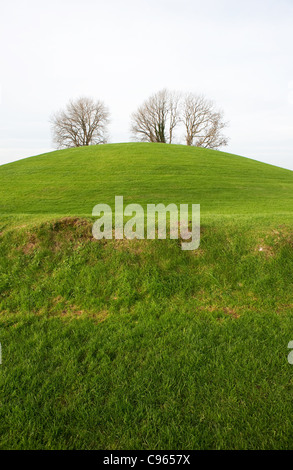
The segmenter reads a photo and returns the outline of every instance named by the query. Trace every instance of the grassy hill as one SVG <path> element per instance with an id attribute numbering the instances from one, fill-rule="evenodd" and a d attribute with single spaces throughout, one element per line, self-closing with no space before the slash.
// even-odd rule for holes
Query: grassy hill
<path id="1" fill-rule="evenodd" d="M 292 449 L 293 366 L 288 363 L 288 344 L 293 338 L 293 245 L 292 226 L 293 179 L 291 171 L 221 152 L 160 144 L 113 144 L 102 146 L 59 151 L 0 166 L 0 341 L 2 346 L 0 428 L 0 448 L 8 449 Z M 114 204 L 114 195 L 123 195 L 126 203 L 201 203 L 201 243 L 198 250 L 183 252 L 177 240 L 94 240 L 91 235 L 93 205 L 100 203 Z"/>
<path id="2" fill-rule="evenodd" d="M 293 202 L 293 180 L 291 171 L 283 169 L 235 155 L 204 149 L 200 149 L 179 145 L 143 144 L 129 143 L 87 147 L 58 151 L 14 162 L 0 167 L 0 214 L 49 214 L 89 216 L 95 204 L 100 202 L 114 204 L 114 195 L 123 195 L 126 203 L 133 201 L 144 205 L 150 202 L 177 203 L 201 203 L 202 214 L 248 214 L 252 217 L 256 213 L 272 214 L 281 213 L 291 215 Z"/>

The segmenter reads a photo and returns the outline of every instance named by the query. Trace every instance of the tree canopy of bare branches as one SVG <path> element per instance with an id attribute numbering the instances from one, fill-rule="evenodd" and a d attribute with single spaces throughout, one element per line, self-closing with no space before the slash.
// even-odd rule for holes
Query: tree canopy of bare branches
<path id="1" fill-rule="evenodd" d="M 145 142 L 149 142 L 172 143 L 173 139 L 174 131 L 179 121 L 179 94 L 163 89 L 152 96 L 141 105 L 131 116 L 132 120 L 131 130 L 133 135 L 139 140 Z"/>
<path id="2" fill-rule="evenodd" d="M 172 143 L 174 139 L 174 131 L 179 125 L 184 128 L 186 144 L 196 146 L 214 149 L 227 145 L 228 139 L 223 135 L 222 130 L 228 125 L 223 119 L 223 112 L 216 109 L 215 104 L 201 95 L 197 95 L 189 93 L 185 94 L 170 91 L 163 89 L 155 94 L 145 101 L 131 117 L 131 131 L 135 138 L 141 141 L 148 142 Z"/>
<path id="3" fill-rule="evenodd" d="M 189 145 L 214 149 L 227 145 L 228 139 L 222 134 L 222 130 L 227 126 L 227 123 L 223 121 L 223 112 L 215 109 L 214 103 L 201 95 L 187 94 L 184 99 L 182 107 L 182 116 L 181 118 L 185 128 L 185 136 L 186 144 Z"/>
<path id="4" fill-rule="evenodd" d="M 74 101 L 70 101 L 64 110 L 58 112 L 51 119 L 53 135 L 53 140 L 58 148 L 66 148 L 95 145 L 107 142 L 107 125 L 109 121 L 109 113 L 107 108 L 102 101 L 94 101 L 92 98 L 82 97 Z"/>

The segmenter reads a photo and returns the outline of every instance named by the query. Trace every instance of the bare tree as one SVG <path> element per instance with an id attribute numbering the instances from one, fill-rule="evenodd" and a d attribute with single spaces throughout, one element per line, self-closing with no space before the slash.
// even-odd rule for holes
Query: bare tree
<path id="1" fill-rule="evenodd" d="M 103 102 L 99 101 L 95 102 L 92 98 L 82 97 L 74 101 L 70 101 L 65 110 L 60 111 L 53 116 L 51 120 L 52 125 L 53 137 L 54 142 L 58 148 L 65 148 L 95 145 L 102 143 L 106 143 L 107 139 L 107 125 L 109 121 L 109 112 Z"/>
<path id="2" fill-rule="evenodd" d="M 228 139 L 222 134 L 222 130 L 227 126 L 227 123 L 223 121 L 223 115 L 222 111 L 217 111 L 213 102 L 201 95 L 187 94 L 185 97 L 182 108 L 182 115 L 181 119 L 185 127 L 185 136 L 186 144 L 189 145 L 214 149 L 227 145 Z"/>
<path id="3" fill-rule="evenodd" d="M 179 121 L 179 95 L 173 91 L 172 93 L 165 89 L 163 89 L 152 96 L 141 105 L 136 112 L 131 115 L 132 121 L 131 130 L 134 136 L 139 140 L 145 142 L 149 142 L 172 143 L 174 135 L 174 130 Z"/>

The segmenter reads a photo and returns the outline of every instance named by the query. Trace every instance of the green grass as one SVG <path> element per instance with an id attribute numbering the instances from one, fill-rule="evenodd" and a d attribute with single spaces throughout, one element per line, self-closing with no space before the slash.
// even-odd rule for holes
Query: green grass
<path id="1" fill-rule="evenodd" d="M 0 447 L 8 449 L 292 449 L 293 367 L 287 360 L 289 340 L 293 340 L 293 299 L 292 172 L 236 156 L 207 150 L 159 144 L 115 144 L 104 146 L 60 151 L 27 159 L 0 167 L 0 341 L 2 345 Z M 94 205 L 101 202 L 113 205 L 115 195 L 124 195 L 125 202 L 150 203 L 200 203 L 202 216 L 200 249 L 183 253 L 177 240 L 98 241 L 91 238 L 91 212 Z"/>
<path id="2" fill-rule="evenodd" d="M 93 206 L 101 202 L 113 204 L 115 195 L 123 195 L 126 203 L 133 202 L 144 205 L 155 202 L 172 203 L 200 203 L 204 214 L 245 214 L 250 216 L 256 213 L 272 214 L 281 213 L 292 215 L 293 195 L 292 171 L 287 170 L 237 156 L 209 150 L 192 148 L 180 145 L 142 144 L 129 144 L 112 144 L 94 147 L 87 147 L 58 151 L 14 162 L 0 167 L 0 214 L 34 214 L 91 215 Z"/>

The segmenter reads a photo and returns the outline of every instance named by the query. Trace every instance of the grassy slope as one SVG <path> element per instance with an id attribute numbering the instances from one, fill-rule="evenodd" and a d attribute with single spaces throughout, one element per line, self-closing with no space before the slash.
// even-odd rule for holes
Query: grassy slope
<path id="1" fill-rule="evenodd" d="M 176 146 L 149 144 L 115 144 L 57 152 L 24 160 L 0 167 L 1 214 L 0 219 L 0 340 L 3 350 L 1 408 L 1 448 L 203 449 L 292 448 L 292 366 L 287 363 L 287 344 L 293 337 L 292 172 L 224 153 Z M 126 202 L 179 202 L 201 203 L 202 229 L 200 249 L 195 252 L 182 252 L 177 241 L 92 241 L 90 220 L 66 216 L 89 216 L 94 205 L 100 202 L 113 203 L 114 195 L 123 194 Z"/>
<path id="2" fill-rule="evenodd" d="M 101 202 L 113 204 L 115 195 L 123 195 L 126 202 L 134 202 L 143 204 L 155 202 L 200 203 L 203 213 L 220 214 L 247 214 L 252 215 L 255 211 L 263 213 L 292 213 L 293 195 L 292 171 L 225 153 L 176 145 L 144 144 L 130 143 L 65 150 L 26 159 L 0 167 L 0 214 L 35 214 L 90 215 L 94 205 Z"/>

